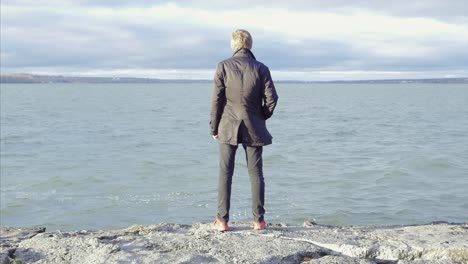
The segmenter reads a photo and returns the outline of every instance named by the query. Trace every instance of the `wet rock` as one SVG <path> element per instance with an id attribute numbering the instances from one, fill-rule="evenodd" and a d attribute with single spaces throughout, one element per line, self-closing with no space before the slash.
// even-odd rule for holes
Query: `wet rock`
<path id="1" fill-rule="evenodd" d="M 42 229 L 1 228 L 2 263 L 9 263 L 15 260 L 24 263 L 241 263 L 373 263 L 381 264 L 406 263 L 468 263 L 468 229 L 466 224 L 455 224 L 441 223 L 426 225 L 404 226 L 327 226 L 315 224 L 298 227 L 290 227 L 283 225 L 270 225 L 267 230 L 255 231 L 246 223 L 232 223 L 232 230 L 224 233 L 211 231 L 211 224 L 198 223 L 191 226 L 172 224 L 162 224 L 146 226 L 132 226 L 128 228 L 96 231 L 56 232 L 49 233 Z"/>

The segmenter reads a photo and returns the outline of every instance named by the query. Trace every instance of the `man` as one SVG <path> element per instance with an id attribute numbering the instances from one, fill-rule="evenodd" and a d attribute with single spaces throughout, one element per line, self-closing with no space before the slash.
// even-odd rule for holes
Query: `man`
<path id="1" fill-rule="evenodd" d="M 272 137 L 266 127 L 266 120 L 272 116 L 277 103 L 278 97 L 268 67 L 257 60 L 251 51 L 252 45 L 252 37 L 248 31 L 240 29 L 232 32 L 231 47 L 234 52 L 232 57 L 219 63 L 215 75 L 211 106 L 211 132 L 214 139 L 218 141 L 220 154 L 220 164 L 218 188 L 218 213 L 212 228 L 219 231 L 228 231 L 232 178 L 234 170 L 235 155 L 239 143 L 242 143 L 246 154 L 248 170 L 250 178 L 252 195 L 252 209 L 255 230 L 265 229 L 264 212 L 264 194 L 265 190 L 262 166 L 262 146 L 272 144 Z"/>

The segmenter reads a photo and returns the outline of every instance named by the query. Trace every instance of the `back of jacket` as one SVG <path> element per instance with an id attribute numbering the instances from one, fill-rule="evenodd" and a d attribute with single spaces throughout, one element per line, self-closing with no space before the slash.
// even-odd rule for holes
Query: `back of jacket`
<path id="1" fill-rule="evenodd" d="M 260 146 L 267 145 L 272 143 L 272 137 L 266 127 L 266 120 L 271 117 L 276 106 L 278 98 L 268 67 L 257 61 L 249 49 L 240 49 L 231 58 L 219 63 L 215 74 L 211 110 L 211 131 L 213 135 L 218 135 L 219 142 L 234 145 L 238 145 L 238 132 L 242 135 L 241 140 L 243 144 L 253 146 Z"/>

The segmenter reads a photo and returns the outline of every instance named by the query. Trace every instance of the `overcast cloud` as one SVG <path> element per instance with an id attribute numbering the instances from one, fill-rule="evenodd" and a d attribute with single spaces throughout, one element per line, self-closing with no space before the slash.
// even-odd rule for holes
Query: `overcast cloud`
<path id="1" fill-rule="evenodd" d="M 237 28 L 245 28 L 252 33 L 254 40 L 253 50 L 259 60 L 269 65 L 275 79 L 292 79 L 315 80 L 401 78 L 468 77 L 468 1 L 307 1 L 291 0 L 273 4 L 266 0 L 250 1 L 160 1 L 138 0 L 134 1 L 48 0 L 2 0 L 1 5 L 1 73 L 26 72 L 44 74 L 54 74 L 93 76 L 128 76 L 133 77 L 210 79 L 218 62 L 230 56 L 230 33 Z"/>

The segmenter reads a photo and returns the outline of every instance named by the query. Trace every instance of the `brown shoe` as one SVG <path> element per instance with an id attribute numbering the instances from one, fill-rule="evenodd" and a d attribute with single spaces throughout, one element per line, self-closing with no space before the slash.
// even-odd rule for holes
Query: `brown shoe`
<path id="1" fill-rule="evenodd" d="M 222 222 L 217 216 L 213 224 L 213 230 L 218 230 L 216 231 L 224 232 L 229 230 L 228 223 L 226 222 Z"/>
<path id="2" fill-rule="evenodd" d="M 266 223 L 263 221 L 259 222 L 254 222 L 254 230 L 262 230 L 266 229 Z"/>

